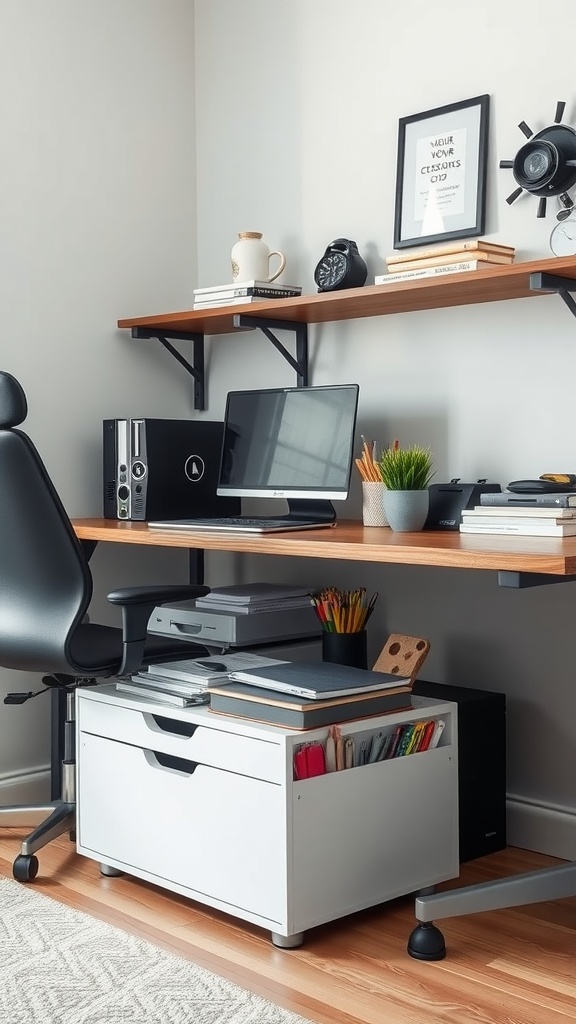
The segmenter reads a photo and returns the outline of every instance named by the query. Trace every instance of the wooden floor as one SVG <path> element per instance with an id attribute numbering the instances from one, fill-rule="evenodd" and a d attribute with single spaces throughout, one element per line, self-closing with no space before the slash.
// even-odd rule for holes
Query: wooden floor
<path id="1" fill-rule="evenodd" d="M 448 948 L 448 958 L 436 963 L 416 962 L 406 954 L 406 942 L 414 923 L 412 899 L 406 898 L 310 931 L 301 949 L 283 952 L 270 944 L 269 933 L 129 877 L 103 878 L 97 864 L 77 855 L 68 839 L 61 839 L 40 852 L 40 873 L 33 885 L 36 890 L 169 949 L 319 1024 L 559 1024 L 576 1018 L 576 898 L 440 922 Z M 511 849 L 463 866 L 461 885 L 556 863 L 553 859 L 523 851 Z M 11 878 L 11 863 L 19 851 L 18 830 L 0 832 L 0 874 Z"/>

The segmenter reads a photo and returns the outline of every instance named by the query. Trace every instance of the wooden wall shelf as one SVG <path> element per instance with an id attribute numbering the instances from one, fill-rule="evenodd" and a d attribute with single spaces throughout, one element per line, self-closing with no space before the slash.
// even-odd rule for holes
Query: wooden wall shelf
<path id="1" fill-rule="evenodd" d="M 212 310 L 196 310 L 120 319 L 117 326 L 131 329 L 132 337 L 139 340 L 157 339 L 194 378 L 194 409 L 205 409 L 204 335 L 221 335 L 258 327 L 296 371 L 298 387 L 309 384 L 308 361 L 308 325 L 406 312 L 528 297 L 557 292 L 576 316 L 576 303 L 570 293 L 576 289 L 576 259 L 568 257 L 505 265 L 493 269 L 459 273 L 441 276 L 297 297 L 218 307 Z M 292 356 L 271 330 L 293 331 L 296 339 L 296 358 Z M 173 340 L 189 340 L 193 347 L 193 363 L 188 362 L 172 344 Z"/>
<path id="2" fill-rule="evenodd" d="M 209 335 L 231 334 L 236 331 L 235 317 L 243 313 L 266 321 L 279 320 L 310 324 L 380 316 L 398 313 L 529 297 L 544 293 L 532 290 L 531 275 L 541 273 L 576 281 L 576 259 L 572 257 L 546 259 L 500 266 L 496 269 L 467 272 L 434 278 L 414 279 L 389 285 L 374 285 L 334 292 L 300 296 L 296 298 L 264 300 L 260 303 L 219 307 L 213 310 L 195 310 L 127 318 L 118 321 L 118 327 L 154 329 L 170 337 L 171 331 Z"/>

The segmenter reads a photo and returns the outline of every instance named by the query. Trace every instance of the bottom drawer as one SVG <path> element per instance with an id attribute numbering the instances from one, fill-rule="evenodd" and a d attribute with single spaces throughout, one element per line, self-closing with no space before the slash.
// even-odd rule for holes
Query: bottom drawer
<path id="1" fill-rule="evenodd" d="M 78 753 L 78 846 L 104 862 L 109 858 L 156 875 L 160 881 L 172 882 L 231 905 L 278 923 L 283 919 L 285 900 L 285 816 L 282 811 L 283 791 L 278 785 L 179 759 L 166 759 L 162 754 L 91 735 L 81 734 Z"/>

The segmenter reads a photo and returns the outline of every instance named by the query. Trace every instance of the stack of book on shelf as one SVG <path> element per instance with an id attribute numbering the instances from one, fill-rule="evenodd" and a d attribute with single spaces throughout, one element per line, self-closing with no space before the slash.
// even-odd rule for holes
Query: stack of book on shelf
<path id="1" fill-rule="evenodd" d="M 522 505 L 514 501 L 514 504 L 498 505 L 480 505 L 470 510 L 463 510 L 460 532 L 468 534 L 499 535 L 513 535 L 562 538 L 576 535 L 576 507 L 562 507 L 557 505 L 531 504 Z M 548 494 L 547 498 L 555 498 L 554 494 Z M 571 496 L 576 499 L 576 494 Z"/>
<path id="2" fill-rule="evenodd" d="M 264 300 L 294 297 L 300 296 L 302 292 L 302 286 L 285 285 L 256 280 L 246 281 L 195 289 L 193 293 L 194 297 L 193 309 L 205 309 L 234 304 L 245 304 Z"/>
<path id="3" fill-rule="evenodd" d="M 211 711 L 273 724 L 298 730 L 318 727 L 410 708 L 412 685 L 410 679 L 393 674 L 372 671 L 326 662 L 301 662 L 280 663 L 268 668 L 234 671 L 226 682 L 214 682 L 208 685 Z"/>
<path id="4" fill-rule="evenodd" d="M 438 276 L 449 274 L 486 269 L 497 270 L 499 267 L 512 264 L 515 258 L 515 248 L 479 239 L 456 241 L 451 244 L 422 250 L 416 250 L 395 254 L 386 258 L 387 274 L 375 276 L 375 285 L 391 283 L 398 281 Z"/>
<path id="5" fill-rule="evenodd" d="M 195 608 L 213 611 L 232 612 L 236 614 L 254 614 L 273 611 L 290 611 L 302 608 L 309 608 L 312 614 L 311 588 L 307 586 L 293 586 L 268 583 L 253 583 L 214 588 L 207 594 L 195 600 Z"/>
<path id="6" fill-rule="evenodd" d="M 280 660 L 252 654 L 248 652 L 236 652 L 215 656 L 154 664 L 125 679 L 119 679 L 116 684 L 116 689 L 122 693 L 126 693 L 178 707 L 189 707 L 200 704 L 208 704 L 210 700 L 208 686 L 220 680 L 227 680 L 231 672 L 236 671 L 263 668 L 271 669 L 274 665 L 281 664 Z"/>

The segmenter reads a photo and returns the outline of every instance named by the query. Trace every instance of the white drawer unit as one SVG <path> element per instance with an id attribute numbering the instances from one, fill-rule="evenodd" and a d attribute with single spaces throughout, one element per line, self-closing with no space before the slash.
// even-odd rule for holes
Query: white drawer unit
<path id="1" fill-rule="evenodd" d="M 100 862 L 104 870 L 124 871 L 271 930 L 274 943 L 285 948 L 301 944 L 306 929 L 459 875 L 457 800 L 457 705 L 419 697 L 412 709 L 340 725 L 342 736 L 353 736 L 356 743 L 376 732 L 394 729 L 400 723 L 441 717 L 446 723 L 438 748 L 298 781 L 293 780 L 294 753 L 305 743 L 327 739 L 327 727 L 300 732 L 213 713 L 208 708 L 178 709 L 118 692 L 113 685 L 77 690 L 77 764 L 78 802 L 77 851 Z"/>

